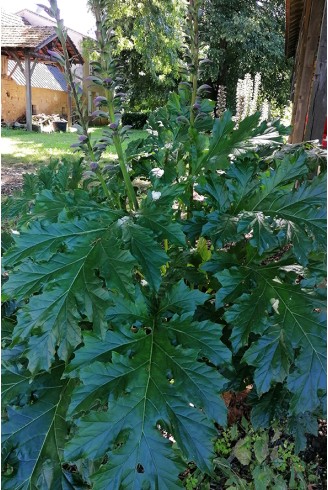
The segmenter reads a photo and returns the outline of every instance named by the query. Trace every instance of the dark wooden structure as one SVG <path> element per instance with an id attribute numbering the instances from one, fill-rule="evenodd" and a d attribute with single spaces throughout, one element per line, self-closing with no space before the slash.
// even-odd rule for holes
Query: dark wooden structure
<path id="1" fill-rule="evenodd" d="M 16 65 L 24 75 L 26 80 L 26 126 L 27 130 L 32 130 L 32 110 L 31 87 L 31 77 L 36 63 L 40 62 L 53 64 L 58 66 L 56 59 L 50 56 L 48 51 L 52 51 L 62 53 L 62 47 L 54 27 L 50 26 L 38 27 L 27 25 L 17 25 L 13 26 L 1 26 L 1 54 L 16 61 Z M 70 58 L 71 64 L 83 64 L 84 61 L 72 40 L 67 35 L 66 45 Z M 69 119 L 71 118 L 71 114 L 69 114 Z"/>
<path id="2" fill-rule="evenodd" d="M 327 115 L 327 17 L 326 6 L 327 0 L 286 0 L 286 41 L 285 48 L 287 57 L 295 57 L 292 87 L 292 99 L 293 103 L 292 122 L 293 129 L 290 139 L 291 144 L 307 140 L 318 139 L 322 141 Z"/>

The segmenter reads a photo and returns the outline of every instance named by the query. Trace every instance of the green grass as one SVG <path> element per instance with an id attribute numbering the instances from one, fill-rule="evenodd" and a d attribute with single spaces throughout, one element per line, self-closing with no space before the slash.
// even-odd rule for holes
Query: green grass
<path id="1" fill-rule="evenodd" d="M 24 130 L 20 130 L 2 129 L 1 136 L 1 160 L 2 166 L 13 166 L 17 164 L 30 164 L 34 166 L 49 163 L 51 157 L 60 158 L 70 155 L 79 155 L 75 148 L 70 148 L 71 144 L 78 142 L 78 137 L 76 132 L 57 133 L 44 133 L 28 132 Z M 132 130 L 129 139 L 122 144 L 125 146 L 132 140 L 145 137 L 147 133 L 141 130 Z M 89 131 L 91 135 L 91 140 L 98 140 L 101 136 L 102 132 L 102 128 L 91 128 Z M 116 155 L 114 146 L 109 146 L 101 159 L 108 159 L 112 158 Z"/>

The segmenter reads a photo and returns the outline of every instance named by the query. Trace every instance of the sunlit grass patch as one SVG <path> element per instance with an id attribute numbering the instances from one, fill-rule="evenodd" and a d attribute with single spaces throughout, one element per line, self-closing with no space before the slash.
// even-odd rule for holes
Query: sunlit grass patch
<path id="1" fill-rule="evenodd" d="M 72 144 L 77 142 L 77 137 L 76 132 L 56 133 L 33 133 L 22 130 L 18 130 L 2 129 L 1 154 L 1 162 L 3 166 L 11 166 L 17 164 L 29 164 L 33 165 L 48 164 L 52 157 L 63 158 L 61 157 L 80 154 L 75 149 L 70 147 Z M 128 141 L 146 136 L 147 132 L 139 130 L 132 130 L 130 137 L 124 144 L 128 144 Z M 95 141 L 101 137 L 102 133 L 102 128 L 90 128 L 91 140 Z M 114 159 L 116 154 L 114 146 L 109 146 L 103 156 L 104 159 Z"/>

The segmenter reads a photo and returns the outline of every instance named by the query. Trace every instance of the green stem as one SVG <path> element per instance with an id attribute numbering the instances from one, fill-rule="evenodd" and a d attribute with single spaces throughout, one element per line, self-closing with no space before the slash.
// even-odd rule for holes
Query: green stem
<path id="1" fill-rule="evenodd" d="M 199 36 L 198 13 L 197 8 L 198 4 L 197 0 L 190 0 L 190 12 L 189 17 L 190 29 L 193 35 L 191 42 L 191 55 L 193 70 L 190 81 L 192 85 L 192 89 L 190 111 L 190 123 L 192 127 L 194 125 L 195 115 L 193 107 L 196 101 L 197 95 L 198 81 L 199 59 Z"/>
<path id="2" fill-rule="evenodd" d="M 130 208 L 136 210 L 138 209 L 138 204 L 136 196 L 127 170 L 126 161 L 120 137 L 117 133 L 113 135 L 113 140 L 116 151 L 118 158 L 119 163 L 125 184 L 129 202 Z M 111 124 L 115 122 L 115 114 L 113 104 L 113 98 L 112 94 L 110 90 L 106 90 L 106 96 L 108 103 L 108 111 Z"/>
<path id="3" fill-rule="evenodd" d="M 131 210 L 138 210 L 138 205 L 136 195 L 127 170 L 125 155 L 123 151 L 120 135 L 115 130 L 113 136 L 113 140 L 124 181 L 126 188 L 129 204 Z M 95 1 L 90 3 L 96 19 L 96 36 L 102 57 L 101 58 L 101 62 L 104 72 L 108 71 L 111 53 L 105 51 L 106 43 L 104 36 L 102 26 L 103 28 L 101 12 L 102 10 L 100 1 Z M 108 104 L 108 113 L 110 122 L 115 124 L 115 114 L 113 97 L 113 93 L 110 89 L 106 89 L 105 92 Z M 108 42 L 107 43 L 108 50 L 110 48 Z"/>
<path id="4" fill-rule="evenodd" d="M 168 261 L 165 265 L 161 266 L 161 271 L 163 276 L 165 275 L 169 267 L 169 263 Z M 169 248 L 169 244 L 168 239 L 164 239 L 164 249 L 167 254 Z"/>
<path id="5" fill-rule="evenodd" d="M 97 176 L 99 181 L 100 182 L 103 189 L 104 193 L 109 200 L 112 200 L 111 196 L 108 189 L 106 185 L 106 183 L 103 177 L 100 172 L 97 172 Z"/>
<path id="6" fill-rule="evenodd" d="M 128 198 L 131 209 L 138 210 L 138 204 L 135 192 L 128 173 L 124 153 L 122 148 L 121 141 L 119 135 L 114 135 L 113 140 L 116 150 L 118 157 L 119 163 L 123 176 L 126 187 L 127 195 L 128 193 Z"/>
<path id="7" fill-rule="evenodd" d="M 198 8 L 199 4 L 198 0 L 190 0 L 189 15 L 189 23 L 191 35 L 191 46 L 192 72 L 190 80 L 192 87 L 190 110 L 190 126 L 193 127 L 194 126 L 195 118 L 194 104 L 196 103 L 197 96 L 198 82 L 199 60 L 199 35 L 198 12 Z M 191 211 L 193 204 L 193 183 L 192 178 L 189 187 L 190 196 L 189 203 L 187 209 L 187 216 L 189 219 L 191 215 Z M 192 173 L 193 174 L 191 165 L 190 163 L 188 175 L 192 177 Z"/>

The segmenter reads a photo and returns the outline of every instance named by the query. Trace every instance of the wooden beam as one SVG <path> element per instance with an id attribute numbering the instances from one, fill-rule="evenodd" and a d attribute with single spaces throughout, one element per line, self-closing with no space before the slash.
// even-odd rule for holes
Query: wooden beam
<path id="1" fill-rule="evenodd" d="M 294 102 L 294 107 L 292 121 L 293 130 L 290 139 L 290 143 L 297 143 L 304 141 L 306 121 L 308 113 L 309 104 L 312 82 L 314 74 L 319 39 L 325 0 L 307 0 L 303 13 L 303 24 L 299 40 L 296 57 L 297 66 Z"/>
<path id="2" fill-rule="evenodd" d="M 308 119 L 305 132 L 305 140 L 310 140 L 317 139 L 321 142 L 327 115 L 327 2 L 325 2 L 325 8 L 323 16 L 319 46 L 314 76 L 308 112 Z"/>
<path id="3" fill-rule="evenodd" d="M 34 48 L 37 50 L 38 50 L 46 46 L 52 41 L 58 37 L 57 33 L 54 33 L 44 40 Z"/>
<path id="4" fill-rule="evenodd" d="M 11 78 L 16 70 L 19 66 L 17 62 L 16 63 L 14 67 L 9 74 L 8 77 Z"/>
<path id="5" fill-rule="evenodd" d="M 15 52 L 10 50 L 9 49 L 8 53 L 10 57 L 15 60 L 21 71 L 23 75 L 25 75 L 24 68 L 22 64 L 20 59 L 17 57 Z"/>
<path id="6" fill-rule="evenodd" d="M 51 62 L 51 60 L 53 59 L 50 56 L 41 54 L 36 52 L 30 52 L 31 56 L 35 59 L 39 59 L 43 61 L 47 61 Z M 53 61 L 52 61 L 53 64 L 55 62 Z"/>
<path id="7" fill-rule="evenodd" d="M 31 68 L 31 76 L 32 76 L 37 63 L 37 59 L 35 59 Z"/>
<path id="8" fill-rule="evenodd" d="M 32 105 L 31 84 L 31 75 L 30 54 L 26 52 L 25 57 L 25 69 L 26 91 L 26 128 L 28 131 L 32 131 Z"/>
<path id="9" fill-rule="evenodd" d="M 293 130 L 289 138 L 289 142 L 292 143 L 293 141 L 296 115 L 298 108 L 297 100 L 299 100 L 301 83 L 300 82 L 302 78 L 305 64 L 305 60 L 306 44 L 308 34 L 311 6 L 312 0 L 305 0 L 303 7 L 300 29 L 295 57 L 294 67 L 293 71 L 292 94 L 293 107 L 292 114 L 292 118 L 291 123 Z"/>

